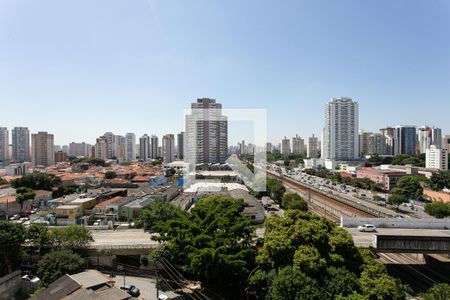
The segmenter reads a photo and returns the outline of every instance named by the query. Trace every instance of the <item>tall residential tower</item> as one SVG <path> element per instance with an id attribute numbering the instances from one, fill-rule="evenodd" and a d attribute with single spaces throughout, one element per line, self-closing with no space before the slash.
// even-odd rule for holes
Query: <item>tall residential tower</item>
<path id="1" fill-rule="evenodd" d="M 325 110 L 325 123 L 322 141 L 323 145 L 322 149 L 324 158 L 332 160 L 341 160 L 345 161 L 350 160 L 355 160 L 359 158 L 359 137 L 358 133 L 359 127 L 359 121 L 358 102 L 353 101 L 351 98 L 334 98 L 329 102 L 327 104 Z"/>

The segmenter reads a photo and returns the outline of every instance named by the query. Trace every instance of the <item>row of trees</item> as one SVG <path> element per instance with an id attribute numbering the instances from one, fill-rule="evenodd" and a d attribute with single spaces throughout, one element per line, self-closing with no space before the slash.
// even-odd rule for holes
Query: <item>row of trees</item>
<path id="1" fill-rule="evenodd" d="M 24 254 L 26 253 L 31 256 L 38 256 L 39 260 L 37 267 L 37 274 L 41 279 L 45 286 L 67 273 L 72 274 L 82 270 L 86 267 L 86 262 L 78 252 L 84 248 L 92 241 L 92 237 L 89 231 L 85 227 L 74 225 L 49 230 L 45 225 L 37 223 L 31 224 L 28 228 L 24 228 L 22 225 L 5 221 L 0 221 L 0 263 L 0 275 L 5 275 L 20 266 Z"/>
<path id="2" fill-rule="evenodd" d="M 168 259 L 191 279 L 201 280 L 207 287 L 211 287 L 225 297 L 238 300 L 245 291 L 260 299 L 405 299 L 405 287 L 388 275 L 385 269 L 370 252 L 360 252 L 354 245 L 351 237 L 347 232 L 328 221 L 301 210 L 306 208 L 298 204 L 303 201 L 297 194 L 287 193 L 281 199 L 288 208 L 297 206 L 302 209 L 288 209 L 283 217 L 269 217 L 265 223 L 266 232 L 264 239 L 256 239 L 253 235 L 254 229 L 252 220 L 242 215 L 245 206 L 244 201 L 217 195 L 197 200 L 195 207 L 189 212 L 183 211 L 165 202 L 152 204 L 145 209 L 138 222 L 147 228 L 160 234 L 153 239 L 166 242 L 164 247 L 157 254 Z"/>
<path id="3" fill-rule="evenodd" d="M 395 165 L 411 165 L 419 167 L 425 167 L 425 154 L 415 155 L 413 155 L 399 154 L 392 157 L 382 157 L 377 154 L 373 154 L 367 161 L 370 165 L 392 164 Z"/>

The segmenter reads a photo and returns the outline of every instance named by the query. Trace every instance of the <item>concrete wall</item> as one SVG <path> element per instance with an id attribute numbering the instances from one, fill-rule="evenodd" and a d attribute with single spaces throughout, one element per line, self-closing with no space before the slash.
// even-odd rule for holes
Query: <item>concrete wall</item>
<path id="1" fill-rule="evenodd" d="M 446 253 L 450 252 L 450 237 L 428 236 L 412 236 L 390 235 L 382 235 L 378 234 L 374 236 L 373 241 L 373 245 L 376 250 L 382 252 L 384 251 L 389 252 L 391 251 L 396 252 L 396 251 L 413 253 L 413 252 L 430 253 Z"/>
<path id="2" fill-rule="evenodd" d="M 369 223 L 374 225 L 380 228 L 397 228 L 420 229 L 450 229 L 450 218 L 442 219 L 435 219 L 431 218 L 423 219 L 417 219 L 409 218 L 405 219 L 395 218 L 370 218 L 348 217 L 341 217 L 341 227 L 350 228 L 354 228 L 360 225 Z"/>
<path id="3" fill-rule="evenodd" d="M 6 299 L 14 299 L 15 294 L 20 290 L 21 286 L 21 272 L 22 271 L 18 270 L 11 273 L 0 278 L 0 298 L 1 300 Z"/>

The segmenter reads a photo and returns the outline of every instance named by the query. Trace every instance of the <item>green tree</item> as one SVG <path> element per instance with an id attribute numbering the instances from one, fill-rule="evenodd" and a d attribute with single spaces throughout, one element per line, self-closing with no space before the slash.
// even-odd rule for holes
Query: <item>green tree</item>
<path id="1" fill-rule="evenodd" d="M 243 200 L 215 195 L 197 200 L 195 207 L 189 212 L 178 210 L 174 217 L 164 222 L 158 222 L 154 228 L 160 235 L 152 239 L 166 242 L 167 256 L 170 261 L 192 276 L 217 287 L 223 291 L 239 291 L 249 272 L 254 266 L 255 251 L 251 248 L 253 237 L 252 220 L 242 215 L 245 205 Z"/>
<path id="2" fill-rule="evenodd" d="M 288 299 L 303 300 L 312 300 L 316 299 L 318 300 L 322 299 L 319 285 L 317 280 L 310 277 L 299 270 L 289 266 L 281 269 L 271 282 L 268 294 L 269 299 L 274 300 L 284 300 Z"/>
<path id="3" fill-rule="evenodd" d="M 281 206 L 286 209 L 297 209 L 301 210 L 306 211 L 308 210 L 308 206 L 306 201 L 299 195 L 296 193 L 285 193 L 282 197 Z"/>
<path id="4" fill-rule="evenodd" d="M 117 177 L 117 173 L 113 171 L 107 171 L 105 174 L 105 178 L 108 179 L 113 179 Z"/>
<path id="5" fill-rule="evenodd" d="M 335 299 L 338 300 L 369 300 L 368 298 L 356 292 L 353 292 L 353 293 L 347 296 L 338 295 Z"/>
<path id="6" fill-rule="evenodd" d="M 416 176 L 404 176 L 400 178 L 397 182 L 395 186 L 395 192 L 397 192 L 404 195 L 405 197 L 410 198 L 418 198 L 422 196 L 423 194 L 423 189 L 421 185 L 421 182 L 427 181 L 425 180 L 427 179 L 422 176 L 414 175 Z"/>
<path id="7" fill-rule="evenodd" d="M 70 225 L 66 227 L 59 227 L 55 228 L 50 231 L 50 237 L 52 245 L 59 248 L 75 249 L 84 248 L 91 242 L 93 241 L 92 235 L 91 235 L 90 231 L 83 226 L 77 225 Z"/>
<path id="8" fill-rule="evenodd" d="M 148 230 L 155 230 L 155 226 L 161 222 L 166 222 L 176 217 L 181 211 L 170 203 L 163 201 L 165 202 L 156 202 L 149 205 L 144 208 L 139 216 L 136 221 L 136 226 L 143 227 Z"/>
<path id="9" fill-rule="evenodd" d="M 434 173 L 433 173 L 430 179 L 429 183 L 431 188 L 436 191 L 439 191 L 445 188 L 450 188 L 450 171 L 442 171 Z"/>
<path id="10" fill-rule="evenodd" d="M 307 274 L 316 275 L 325 268 L 327 263 L 325 259 L 321 256 L 317 248 L 307 245 L 301 245 L 295 252 L 293 258 L 293 267 Z"/>
<path id="11" fill-rule="evenodd" d="M 421 295 L 423 300 L 446 300 L 450 299 L 450 284 L 441 283 L 435 285 L 427 290 L 424 294 Z"/>
<path id="12" fill-rule="evenodd" d="M 267 178 L 267 190 L 269 197 L 273 199 L 276 203 L 280 204 L 282 200 L 282 198 L 286 190 L 286 189 L 280 180 L 273 179 L 271 178 Z"/>
<path id="13" fill-rule="evenodd" d="M 1 177 L 0 178 L 0 186 L 3 185 L 9 184 L 8 183 L 8 181 Z"/>
<path id="14" fill-rule="evenodd" d="M 384 265 L 376 261 L 374 255 L 368 250 L 362 251 L 364 260 L 363 270 L 360 277 L 359 282 L 364 296 L 371 300 L 401 300 L 405 299 L 406 293 L 405 285 L 402 285 L 400 281 L 389 276 Z"/>
<path id="15" fill-rule="evenodd" d="M 406 202 L 406 200 L 405 196 L 401 194 L 395 193 L 396 194 L 391 194 L 388 199 L 388 203 L 392 205 L 398 206 Z"/>
<path id="16" fill-rule="evenodd" d="M 76 192 L 78 188 L 78 186 L 76 185 L 69 185 L 65 187 L 63 186 L 59 186 L 58 189 L 52 192 L 52 198 L 54 199 L 62 197 L 66 195 L 72 194 Z"/>
<path id="17" fill-rule="evenodd" d="M 425 205 L 425 212 L 428 214 L 437 218 L 441 218 L 450 217 L 450 205 L 449 203 L 437 202 L 432 202 L 434 203 L 429 203 Z"/>
<path id="18" fill-rule="evenodd" d="M 16 189 L 17 196 L 16 194 L 16 203 L 17 201 L 20 205 L 20 211 L 21 213 L 23 209 L 23 205 L 27 200 L 31 200 L 34 199 L 35 195 L 35 193 L 32 189 L 25 187 L 20 187 Z"/>
<path id="19" fill-rule="evenodd" d="M 22 245 L 25 240 L 25 231 L 23 227 L 19 224 L 12 223 L 7 221 L 0 221 L 0 276 L 6 275 L 14 270 L 20 263 L 21 258 L 22 254 Z"/>
<path id="20" fill-rule="evenodd" d="M 39 255 L 43 255 L 44 251 L 49 248 L 51 247 L 50 240 L 50 234 L 48 230 L 47 226 L 41 223 L 33 223 L 27 228 L 26 232 L 26 236 L 27 242 L 31 245 L 29 246 L 35 249 L 36 249 L 39 254 Z"/>
<path id="21" fill-rule="evenodd" d="M 39 189 L 51 191 L 53 187 L 59 186 L 61 183 L 61 179 L 53 174 L 41 173 L 33 173 L 31 174 L 27 174 L 19 178 L 15 179 L 11 182 L 12 187 L 16 188 L 24 187 L 29 188 L 35 190 L 39 190 Z"/>
<path id="22" fill-rule="evenodd" d="M 67 249 L 63 249 L 61 250 L 55 250 L 43 256 L 41 260 L 38 263 L 37 274 L 38 276 L 46 286 L 62 276 L 66 274 L 72 274 L 77 273 L 83 271 L 86 265 L 86 261 L 79 255 Z"/>
<path id="23" fill-rule="evenodd" d="M 360 291 L 358 276 L 344 268 L 329 267 L 326 272 L 322 279 L 321 289 L 322 293 L 322 299 L 334 299 L 339 295 L 343 296 L 347 296 L 351 295 L 355 292 Z"/>

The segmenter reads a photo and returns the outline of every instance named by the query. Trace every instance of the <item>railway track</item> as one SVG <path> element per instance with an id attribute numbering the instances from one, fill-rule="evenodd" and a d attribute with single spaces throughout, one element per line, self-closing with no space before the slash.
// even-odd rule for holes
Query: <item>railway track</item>
<path id="1" fill-rule="evenodd" d="M 338 219 L 342 216 L 363 217 L 380 217 L 381 213 L 369 209 L 355 203 L 350 203 L 353 201 L 347 200 L 341 200 L 336 197 L 317 191 L 294 180 L 277 175 L 269 172 L 268 175 L 276 178 L 282 182 L 287 187 L 302 194 L 310 203 L 312 203 L 326 211 L 328 216 L 334 215 L 334 218 Z"/>
<path id="2" fill-rule="evenodd" d="M 403 283 L 408 284 L 414 293 L 417 294 L 425 291 L 436 283 L 450 283 L 450 278 L 448 275 L 441 272 L 437 272 L 428 265 L 421 261 L 403 253 L 379 253 L 380 261 L 384 264 L 391 275 L 400 279 Z"/>

